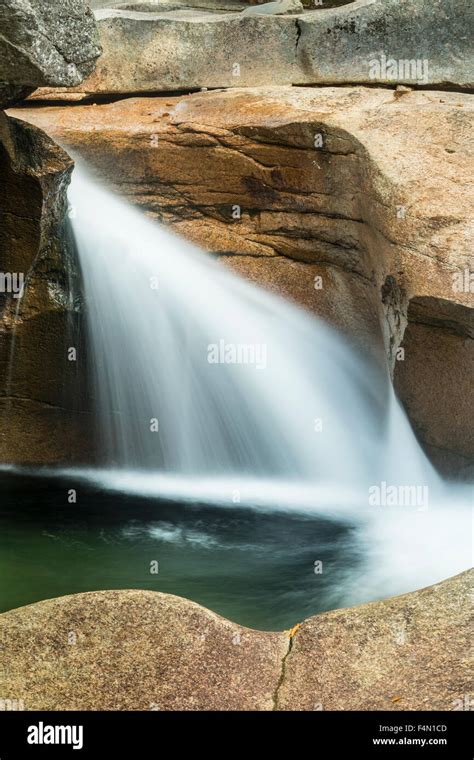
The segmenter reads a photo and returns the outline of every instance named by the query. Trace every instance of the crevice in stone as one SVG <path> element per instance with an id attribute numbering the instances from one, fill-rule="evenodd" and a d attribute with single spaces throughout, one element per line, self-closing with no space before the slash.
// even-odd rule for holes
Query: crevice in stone
<path id="1" fill-rule="evenodd" d="M 388 350 L 388 359 L 391 372 L 393 376 L 397 352 L 402 342 L 405 331 L 408 321 L 407 315 L 408 311 L 408 297 L 404 289 L 394 275 L 389 274 L 386 277 L 381 289 L 381 302 L 384 310 L 386 335 L 386 342 Z"/>
<path id="2" fill-rule="evenodd" d="M 58 405 L 39 399 L 8 394 L 9 395 L 0 395 L 0 405 L 4 402 L 12 402 L 17 401 L 24 402 L 46 407 L 50 409 L 54 409 L 61 412 L 86 415 L 91 413 L 86 409 L 75 409 Z"/>
<path id="3" fill-rule="evenodd" d="M 421 85 L 414 82 L 408 84 L 401 82 L 386 83 L 379 81 L 375 82 L 359 81 L 355 80 L 342 82 L 338 81 L 331 82 L 331 81 L 316 83 L 295 82 L 291 84 L 292 87 L 311 88 L 317 89 L 330 88 L 349 88 L 356 87 L 376 89 L 383 89 L 397 91 L 397 87 L 404 87 L 408 90 L 442 92 L 450 92 L 464 94 L 474 94 L 474 89 L 469 86 L 458 85 L 448 82 L 434 83 L 425 85 Z"/>
<path id="4" fill-rule="evenodd" d="M 78 96 L 77 98 L 67 97 L 59 98 L 62 88 L 57 87 L 58 95 L 57 100 L 51 96 L 42 98 L 38 96 L 16 104 L 15 108 L 29 107 L 69 107 L 89 105 L 105 105 L 133 98 L 169 98 L 180 97 L 201 92 L 203 88 L 190 88 L 181 90 L 167 91 L 129 91 L 122 93 L 96 93 L 92 94 L 78 92 L 73 94 Z M 228 88 L 216 87 L 207 87 L 206 91 L 222 90 Z M 54 90 L 56 88 L 47 88 Z"/>
<path id="5" fill-rule="evenodd" d="M 16 104 L 15 108 L 28 107 L 69 107 L 89 105 L 105 105 L 133 98 L 154 98 L 158 99 L 180 97 L 201 92 L 209 92 L 230 90 L 234 87 L 214 87 L 210 86 L 205 88 L 189 88 L 181 90 L 145 91 L 130 91 L 123 93 L 77 93 L 77 98 L 58 97 L 35 97 Z M 400 86 L 408 88 L 404 94 L 410 90 L 418 91 L 449 92 L 463 94 L 474 94 L 474 89 L 449 83 L 436 83 L 425 85 L 419 85 L 414 82 L 409 84 L 358 81 L 344 82 L 322 82 L 318 83 L 292 82 L 287 86 L 310 89 L 339 88 L 350 88 L 354 87 L 391 90 L 395 93 Z M 295 23 L 297 31 L 295 46 L 295 53 L 297 53 L 301 32 L 300 21 L 296 18 Z"/>
<path id="6" fill-rule="evenodd" d="M 287 649 L 281 660 L 280 670 L 280 674 L 273 695 L 272 699 L 273 703 L 272 711 L 278 711 L 279 707 L 278 706 L 279 693 L 284 681 L 285 677 L 286 669 L 286 665 L 287 659 L 292 650 L 293 646 L 293 637 L 290 633 Z"/>
<path id="7" fill-rule="evenodd" d="M 295 52 L 295 57 L 297 56 L 298 52 L 298 47 L 302 32 L 302 30 L 299 18 L 296 18 L 295 21 L 296 31 Z"/>
<path id="8" fill-rule="evenodd" d="M 265 259 L 286 258 L 275 253 L 271 254 L 237 253 L 230 251 L 220 251 L 218 252 L 210 253 L 216 258 L 224 257 L 241 258 Z"/>

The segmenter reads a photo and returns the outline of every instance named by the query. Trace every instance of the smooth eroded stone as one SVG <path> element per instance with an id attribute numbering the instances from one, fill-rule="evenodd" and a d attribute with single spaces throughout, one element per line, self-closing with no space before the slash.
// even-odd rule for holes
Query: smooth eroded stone
<path id="1" fill-rule="evenodd" d="M 0 615 L 0 693 L 4 701 L 10 700 L 26 710 L 344 710 L 462 710 L 471 694 L 471 596 L 473 573 L 469 571 L 428 588 L 388 600 L 317 615 L 283 633 L 268 633 L 241 627 L 188 600 L 168 594 L 137 590 L 103 591 L 66 596 L 29 605 Z"/>
<path id="2" fill-rule="evenodd" d="M 472 697 L 472 599 L 474 571 L 466 572 L 428 588 L 388 600 L 330 612 L 307 619 L 292 640 L 291 650 L 285 662 L 285 676 L 278 694 L 278 710 L 464 710 Z"/>
<path id="3" fill-rule="evenodd" d="M 125 590 L 93 592 L 58 598 L 23 607 L 0 615 L 0 693 L 3 698 L 13 697 L 24 702 L 25 710 L 272 710 L 281 673 L 281 662 L 288 649 L 288 635 L 281 633 L 267 633 L 240 627 L 195 603 L 176 596 L 148 591 Z"/>

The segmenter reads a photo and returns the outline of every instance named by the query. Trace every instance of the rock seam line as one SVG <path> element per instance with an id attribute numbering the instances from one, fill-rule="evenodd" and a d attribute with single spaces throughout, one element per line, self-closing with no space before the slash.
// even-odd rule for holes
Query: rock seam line
<path id="1" fill-rule="evenodd" d="M 274 691 L 272 699 L 273 703 L 272 711 L 278 711 L 279 707 L 278 704 L 279 692 L 284 681 L 286 670 L 286 662 L 288 657 L 292 650 L 293 644 L 293 637 L 290 635 L 289 637 L 287 651 L 283 656 L 281 660 L 280 670 L 280 674 Z"/>

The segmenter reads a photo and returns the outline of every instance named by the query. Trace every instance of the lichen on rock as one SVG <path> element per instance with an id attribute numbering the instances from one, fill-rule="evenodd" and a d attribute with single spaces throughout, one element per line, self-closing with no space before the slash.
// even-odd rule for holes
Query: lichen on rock
<path id="1" fill-rule="evenodd" d="M 81 0 L 62 0 L 58 3 L 51 0 L 4 0 L 0 5 L 0 81 L 13 85 L 35 87 L 43 85 L 68 86 L 78 85 L 90 74 L 101 51 L 98 40 L 96 24 L 91 9 Z"/>

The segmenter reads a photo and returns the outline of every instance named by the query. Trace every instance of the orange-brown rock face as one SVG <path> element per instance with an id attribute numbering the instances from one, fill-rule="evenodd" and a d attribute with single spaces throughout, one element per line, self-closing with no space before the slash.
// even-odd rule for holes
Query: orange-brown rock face
<path id="1" fill-rule="evenodd" d="M 341 328 L 370 356 L 381 362 L 387 360 L 417 431 L 441 463 L 466 465 L 474 456 L 473 445 L 459 414 L 458 377 L 472 348 L 469 320 L 473 296 L 469 289 L 470 255 L 470 215 L 468 137 L 473 114 L 468 95 L 434 92 L 406 92 L 360 88 L 309 88 L 283 87 L 208 92 L 178 97 L 130 98 L 107 104 L 17 108 L 16 115 L 38 125 L 93 167 L 94 173 L 151 215 L 215 254 L 245 276 L 292 299 Z M 433 317 L 438 331 L 429 348 L 431 373 L 443 379 L 443 392 L 426 385 L 425 341 L 420 336 L 420 324 L 433 329 Z M 445 433 L 432 415 L 442 401 Z M 429 299 L 430 314 L 411 305 Z M 450 342 L 452 331 L 463 340 Z M 408 319 L 411 325 L 401 345 Z M 444 353 L 449 342 L 449 362 Z"/>
<path id="2" fill-rule="evenodd" d="M 91 447 L 81 431 L 85 416 L 74 411 L 77 364 L 68 362 L 66 354 L 70 338 L 70 327 L 75 318 L 75 307 L 71 300 L 71 283 L 75 276 L 65 223 L 67 203 L 66 192 L 73 163 L 67 154 L 36 127 L 9 117 L 0 111 L 0 462 L 30 463 L 49 462 L 81 458 Z M 65 0 L 60 3 L 29 2 L 21 3 L 5 1 L 0 4 L 0 108 L 4 109 L 25 97 L 38 86 L 76 86 L 90 74 L 101 51 L 95 20 L 89 6 L 80 0 Z M 82 400 L 77 407 L 86 408 Z"/>
<path id="3" fill-rule="evenodd" d="M 73 345 L 79 352 L 79 364 L 84 368 L 84 353 L 75 341 L 72 328 L 76 317 L 74 304 L 71 300 L 71 287 L 75 274 L 65 226 L 66 190 L 73 164 L 66 153 L 37 128 L 0 114 L 0 257 L 2 277 L 12 277 L 13 288 L 9 288 L 10 281 L 2 279 L 0 297 L 0 458 L 1 462 L 28 463 L 82 460 L 90 455 L 90 422 L 86 425 L 85 400 L 77 397 L 78 362 L 68 362 L 68 348 Z"/>

